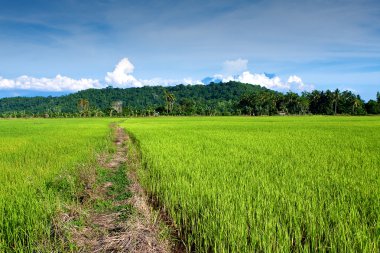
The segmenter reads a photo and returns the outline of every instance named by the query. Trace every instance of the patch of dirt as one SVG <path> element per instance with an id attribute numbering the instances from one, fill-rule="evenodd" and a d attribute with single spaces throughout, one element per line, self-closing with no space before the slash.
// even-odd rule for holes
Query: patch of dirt
<path id="1" fill-rule="evenodd" d="M 114 199 L 114 196 L 107 195 L 108 188 L 113 187 L 113 182 L 105 182 L 95 189 L 96 193 L 94 196 L 103 203 L 112 203 L 110 208 L 105 211 L 90 210 L 86 218 L 85 225 L 77 227 L 71 231 L 72 239 L 78 248 L 79 252 L 123 252 L 146 253 L 153 252 L 164 253 L 172 251 L 168 239 L 160 238 L 160 225 L 158 219 L 154 215 L 149 205 L 144 191 L 139 184 L 135 173 L 132 169 L 128 169 L 128 176 L 131 183 L 125 191 L 131 193 L 132 197 L 121 200 Z M 128 167 L 127 153 L 128 151 L 125 142 L 129 139 L 123 129 L 114 125 L 116 151 L 109 160 L 103 156 L 99 157 L 99 164 L 108 170 L 114 172 L 126 163 Z M 132 206 L 132 214 L 128 215 L 123 219 L 120 218 L 123 214 L 121 210 L 115 207 L 124 206 Z"/>

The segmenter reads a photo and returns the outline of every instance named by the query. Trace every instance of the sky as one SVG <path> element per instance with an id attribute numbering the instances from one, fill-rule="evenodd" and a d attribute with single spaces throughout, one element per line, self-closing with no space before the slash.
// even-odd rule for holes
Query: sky
<path id="1" fill-rule="evenodd" d="M 147 85 L 206 84 L 212 81 L 227 81 L 232 80 L 256 84 L 284 92 L 291 90 L 297 92 L 319 89 L 333 89 L 350 90 L 362 96 L 365 100 L 374 99 L 380 88 L 380 0 L 243 0 L 193 1 L 107 0 L 0 0 L 0 97 L 12 96 L 55 95 L 65 94 L 88 88 L 102 88 L 110 85 L 114 87 L 139 87 Z"/>

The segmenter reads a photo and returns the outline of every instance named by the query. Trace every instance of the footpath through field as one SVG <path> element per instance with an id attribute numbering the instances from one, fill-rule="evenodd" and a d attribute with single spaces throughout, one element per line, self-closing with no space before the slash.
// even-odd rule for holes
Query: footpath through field
<path id="1" fill-rule="evenodd" d="M 162 228 L 159 221 L 158 214 L 154 214 L 147 203 L 147 199 L 143 190 L 137 181 L 137 177 L 133 168 L 133 157 L 127 155 L 128 149 L 126 143 L 130 141 L 123 129 L 113 124 L 114 136 L 114 142 L 117 150 L 108 158 L 103 157 L 99 159 L 99 164 L 104 170 L 103 175 L 97 175 L 101 177 L 101 186 L 96 189 L 96 204 L 92 211 L 90 210 L 85 222 L 86 225 L 79 230 L 72 231 L 73 241 L 81 252 L 171 252 L 168 240 L 160 235 Z"/>

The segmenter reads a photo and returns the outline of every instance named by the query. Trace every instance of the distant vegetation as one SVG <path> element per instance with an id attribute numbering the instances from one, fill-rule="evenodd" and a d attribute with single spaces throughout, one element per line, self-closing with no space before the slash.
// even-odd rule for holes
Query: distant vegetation
<path id="1" fill-rule="evenodd" d="M 126 120 L 123 125 L 137 141 L 142 153 L 142 167 L 139 171 L 141 182 L 153 200 L 166 210 L 190 252 L 380 252 L 380 180 L 380 117 L 362 117 L 190 117 L 134 118 Z"/>
<path id="2" fill-rule="evenodd" d="M 116 116 L 143 116 L 166 115 L 207 115 L 211 116 L 220 115 L 283 115 L 288 114 L 295 115 L 310 114 L 333 115 L 337 114 L 354 115 L 380 114 L 380 93 L 377 93 L 377 100 L 363 101 L 360 96 L 348 91 L 331 90 L 321 91 L 315 90 L 311 92 L 304 92 L 300 95 L 290 91 L 284 94 L 260 86 L 235 82 L 226 83 L 212 83 L 208 85 L 179 85 L 172 87 L 160 87 L 162 86 L 123 89 L 108 87 L 104 89 L 89 89 L 65 96 L 55 97 L 17 97 L 0 99 L 0 117 L 93 117 Z"/>

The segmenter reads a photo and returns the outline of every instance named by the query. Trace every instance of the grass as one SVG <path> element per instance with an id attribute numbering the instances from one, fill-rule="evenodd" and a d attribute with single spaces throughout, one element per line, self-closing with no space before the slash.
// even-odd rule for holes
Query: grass
<path id="1" fill-rule="evenodd" d="M 200 252 L 316 252 L 380 252 L 380 117 L 193 117 L 167 118 L 128 119 L 123 125 L 132 136 L 141 150 L 143 167 L 139 170 L 140 180 L 148 192 L 169 214 L 188 248 Z"/>
<path id="2" fill-rule="evenodd" d="M 42 252 L 60 251 L 58 243 L 59 239 L 53 230 L 54 224 L 52 224 L 55 214 L 68 203 L 74 201 L 79 201 L 81 188 L 85 187 L 83 177 L 92 170 L 96 163 L 95 154 L 111 148 L 109 123 L 112 121 L 108 119 L 34 119 L 24 120 L 0 120 L 0 248 L 0 252 Z"/>
<path id="3" fill-rule="evenodd" d="M 107 183 L 111 184 L 106 190 L 104 196 L 100 196 L 103 198 L 97 200 L 97 201 L 94 205 L 96 211 L 101 212 L 105 212 L 112 211 L 121 212 L 121 216 L 125 219 L 128 214 L 132 213 L 132 206 L 128 204 L 122 203 L 124 201 L 132 197 L 132 193 L 128 189 L 130 182 L 126 175 L 127 169 L 125 164 L 121 164 L 116 170 L 112 170 L 108 168 L 98 168 L 98 180 L 97 184 L 100 185 Z"/>

